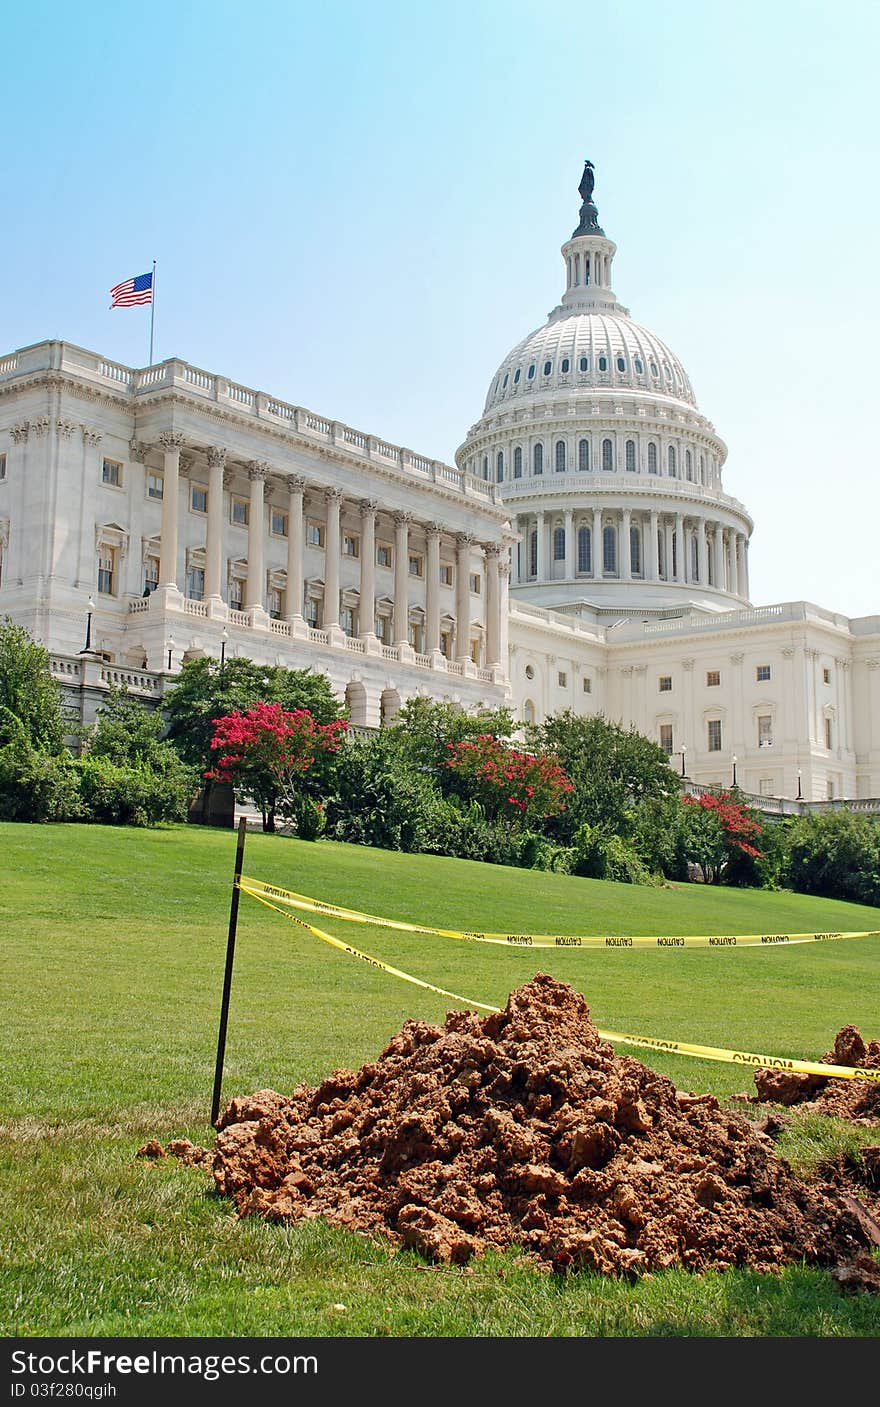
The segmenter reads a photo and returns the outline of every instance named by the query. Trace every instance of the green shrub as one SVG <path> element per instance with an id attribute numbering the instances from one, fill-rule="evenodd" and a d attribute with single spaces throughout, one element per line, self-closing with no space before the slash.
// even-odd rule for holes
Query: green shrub
<path id="1" fill-rule="evenodd" d="M 867 817 L 841 809 L 809 814 L 796 819 L 788 830 L 788 883 L 798 892 L 870 904 L 880 904 L 880 827 Z"/>
<path id="2" fill-rule="evenodd" d="M 84 818 L 97 823 L 133 826 L 147 826 L 186 819 L 190 797 L 187 782 L 190 773 L 174 770 L 165 776 L 142 767 L 119 765 L 104 757 L 86 754 L 74 763 L 79 779 Z"/>
<path id="3" fill-rule="evenodd" d="M 53 753 L 42 751 L 31 743 L 20 721 L 5 710 L 0 711 L 0 821 L 43 822 L 76 820 L 82 815 L 78 779 L 72 757 L 67 752 Z"/>
<path id="4" fill-rule="evenodd" d="M 571 865 L 571 873 L 579 876 L 605 879 L 625 883 L 652 885 L 657 883 L 655 876 L 650 873 L 631 844 L 618 835 L 610 834 L 599 827 L 583 823 L 576 832 L 573 839 Z"/>
<path id="5" fill-rule="evenodd" d="M 422 850 L 435 802 L 435 793 L 429 777 L 412 765 L 404 755 L 392 730 L 383 730 L 373 735 L 353 738 L 341 748 L 336 757 L 334 791 L 327 799 L 327 831 L 333 838 L 351 843 L 409 852 Z"/>

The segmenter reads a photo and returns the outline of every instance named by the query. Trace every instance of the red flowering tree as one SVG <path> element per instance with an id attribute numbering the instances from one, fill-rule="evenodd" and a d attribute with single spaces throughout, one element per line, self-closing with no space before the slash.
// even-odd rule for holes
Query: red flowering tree
<path id="1" fill-rule="evenodd" d="M 761 826 L 743 805 L 727 792 L 716 794 L 707 792 L 698 796 L 684 795 L 681 802 L 690 812 L 686 843 L 695 863 L 699 864 L 706 882 L 719 883 L 725 871 L 742 856 L 760 859 L 762 853 L 754 843 L 763 833 Z"/>
<path id="2" fill-rule="evenodd" d="M 520 824 L 558 814 L 565 809 L 567 796 L 574 788 L 557 760 L 546 754 L 529 755 L 512 749 L 490 734 L 481 734 L 474 739 L 448 745 L 445 766 L 459 778 L 464 793 L 482 806 L 487 819 L 508 818 Z"/>
<path id="3" fill-rule="evenodd" d="M 274 832 L 276 816 L 294 820 L 300 834 L 318 834 L 317 809 L 320 804 L 314 794 L 326 780 L 330 761 L 337 750 L 347 725 L 343 719 L 320 725 L 308 709 L 285 710 L 280 703 L 260 703 L 245 712 L 237 711 L 214 720 L 211 748 L 217 755 L 214 766 L 203 775 L 209 780 L 231 783 L 238 791 L 251 796 L 262 811 L 264 831 Z"/>

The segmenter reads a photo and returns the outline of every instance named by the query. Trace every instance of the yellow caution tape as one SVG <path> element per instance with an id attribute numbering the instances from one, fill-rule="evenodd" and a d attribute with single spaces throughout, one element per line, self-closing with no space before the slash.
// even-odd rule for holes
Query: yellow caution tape
<path id="1" fill-rule="evenodd" d="M 399 931 L 447 937 L 455 940 L 491 944 L 510 948 L 655 949 L 705 948 L 718 949 L 753 946 L 776 946 L 851 938 L 880 936 L 880 931 L 729 935 L 670 935 L 656 936 L 634 935 L 606 935 L 505 934 L 477 931 L 463 931 L 389 919 L 321 901 L 253 879 L 242 877 L 241 883 L 255 897 L 262 895 L 289 907 L 351 922 L 383 927 Z"/>
<path id="2" fill-rule="evenodd" d="M 846 1078 L 880 1083 L 880 1069 L 848 1067 L 757 1054 L 600 1030 L 596 1033 L 603 1040 L 693 1057 L 760 1068 L 771 1068 L 830 1077 Z M 419 979 L 347 944 L 302 919 L 271 900 L 267 894 L 290 896 L 289 892 L 242 877 L 238 883 L 241 890 L 335 948 L 367 963 L 373 967 L 432 992 L 489 1012 L 499 1012 L 501 1008 L 461 996 Z M 426 930 L 407 925 L 408 931 L 427 931 L 444 935 L 442 930 Z M 361 921 L 383 922 L 360 916 Z"/>

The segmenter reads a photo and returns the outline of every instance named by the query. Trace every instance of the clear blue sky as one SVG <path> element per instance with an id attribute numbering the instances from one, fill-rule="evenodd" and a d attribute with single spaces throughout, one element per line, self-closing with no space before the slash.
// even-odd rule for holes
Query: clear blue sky
<path id="1" fill-rule="evenodd" d="M 497 363 L 558 302 L 564 283 L 559 247 L 576 224 L 583 159 L 594 161 L 600 221 L 617 244 L 614 290 L 636 319 L 656 331 L 685 362 L 701 408 L 729 445 L 724 484 L 753 514 L 752 597 L 758 604 L 803 597 L 849 615 L 880 613 L 880 469 L 873 409 L 878 375 L 878 92 L 880 5 L 874 0 L 698 0 L 541 0 L 370 0 L 132 3 L 29 1 L 4 12 L 4 217 L 0 225 L 0 353 L 51 337 L 72 341 L 134 366 L 148 361 L 150 308 L 109 311 L 109 287 L 158 263 L 154 360 L 175 356 L 448 462 L 478 416 Z"/>

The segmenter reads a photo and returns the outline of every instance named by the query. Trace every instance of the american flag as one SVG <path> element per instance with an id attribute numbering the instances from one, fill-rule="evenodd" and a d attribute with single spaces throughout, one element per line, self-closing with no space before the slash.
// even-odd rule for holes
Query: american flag
<path id="1" fill-rule="evenodd" d="M 111 298 L 111 308 L 152 303 L 152 296 L 153 274 L 149 272 L 126 280 L 115 286 L 110 290 Z"/>

